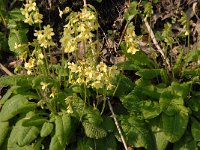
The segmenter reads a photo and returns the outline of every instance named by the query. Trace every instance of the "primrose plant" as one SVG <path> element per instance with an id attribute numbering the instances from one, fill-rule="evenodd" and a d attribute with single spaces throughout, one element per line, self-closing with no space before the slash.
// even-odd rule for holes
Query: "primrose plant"
<path id="1" fill-rule="evenodd" d="M 20 150 L 29 149 L 39 149 L 43 148 L 52 150 L 70 148 L 95 147 L 94 140 L 102 146 L 106 146 L 101 142 L 107 140 L 113 141 L 107 144 L 107 146 L 112 145 L 114 150 L 116 147 L 116 140 L 111 133 L 115 131 L 114 123 L 110 117 L 100 115 L 103 114 L 106 102 L 106 96 L 114 91 L 116 87 L 117 75 L 120 73 L 116 66 L 112 66 L 108 67 L 104 62 L 97 61 L 99 56 L 98 38 L 97 35 L 99 24 L 98 26 L 97 14 L 95 10 L 91 5 L 87 5 L 78 12 L 74 12 L 67 6 L 63 11 L 58 9 L 61 19 L 65 15 L 67 16 L 60 42 L 55 42 L 54 38 L 56 34 L 51 24 L 45 24 L 42 19 L 45 18 L 40 12 L 35 0 L 26 0 L 26 2 L 20 10 L 23 18 L 23 22 L 34 29 L 32 34 L 33 40 L 28 42 L 17 41 L 13 40 L 14 48 L 18 51 L 22 50 L 18 57 L 21 63 L 15 68 L 16 75 L 4 77 L 0 79 L 0 84 L 5 85 L 11 85 L 11 87 L 3 97 L 0 105 L 2 108 L 0 114 L 0 134 L 2 135 L 0 139 L 0 148 L 9 150 L 14 149 Z M 54 53 L 58 52 L 62 55 L 55 59 Z M 80 132 L 82 133 L 78 138 L 76 133 L 80 126 Z M 102 125 L 105 120 L 112 128 Z"/>

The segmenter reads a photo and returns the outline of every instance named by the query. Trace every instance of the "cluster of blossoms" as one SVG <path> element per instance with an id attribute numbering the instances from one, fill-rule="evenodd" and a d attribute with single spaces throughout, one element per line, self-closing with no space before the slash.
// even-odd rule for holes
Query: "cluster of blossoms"
<path id="1" fill-rule="evenodd" d="M 42 23 L 42 21 L 43 15 L 39 13 L 39 10 L 37 6 L 36 7 L 36 3 L 35 0 L 26 0 L 26 4 L 24 4 L 24 8 L 21 8 L 21 12 L 25 17 L 25 18 L 24 22 L 30 24 L 28 25 L 33 25 L 35 23 Z"/>
<path id="2" fill-rule="evenodd" d="M 38 37 L 37 38 L 37 40 L 40 46 L 44 48 L 45 48 L 55 45 L 52 39 L 52 36 L 54 36 L 53 28 L 49 27 L 51 26 L 49 25 L 46 26 L 45 25 L 43 30 L 35 30 L 34 36 Z"/>
<path id="3" fill-rule="evenodd" d="M 81 42 L 91 41 L 92 37 L 94 37 L 94 34 L 91 32 L 97 30 L 98 27 L 97 18 L 94 12 L 85 8 L 80 12 L 72 12 L 68 17 L 68 22 L 64 27 L 63 37 L 62 37 L 60 41 L 64 50 L 65 53 L 70 53 L 75 51 L 78 50 L 78 44 Z"/>
<path id="4" fill-rule="evenodd" d="M 83 61 L 78 61 L 76 64 L 72 62 L 73 63 L 68 62 L 68 67 L 70 71 L 69 80 L 70 83 L 73 84 L 86 85 L 87 87 L 91 87 L 98 90 L 99 89 L 105 88 L 107 90 L 112 90 L 114 87 L 114 85 L 112 85 L 112 81 L 114 81 L 116 77 L 117 74 L 119 74 L 119 71 L 118 71 L 116 66 L 108 67 L 105 63 L 101 62 L 96 66 L 92 68 L 90 62 L 81 60 Z"/>
<path id="5" fill-rule="evenodd" d="M 126 32 L 125 37 L 124 36 L 127 47 L 127 53 L 135 54 L 138 50 L 139 51 L 138 47 L 137 38 L 138 38 L 135 33 L 135 29 L 133 25 L 131 25 L 127 28 Z"/>
<path id="6" fill-rule="evenodd" d="M 36 65 L 38 66 L 43 64 L 44 62 L 44 56 L 41 50 L 40 49 L 38 50 L 34 50 L 32 54 L 32 57 L 28 60 L 29 61 L 24 63 L 24 67 L 27 71 L 28 76 L 29 75 L 33 74 L 34 69 Z M 36 57 L 33 56 L 34 54 L 35 56 Z"/>

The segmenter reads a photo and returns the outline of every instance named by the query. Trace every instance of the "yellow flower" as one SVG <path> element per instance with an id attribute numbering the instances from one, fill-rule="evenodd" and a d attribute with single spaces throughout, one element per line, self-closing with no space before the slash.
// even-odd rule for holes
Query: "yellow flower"
<path id="1" fill-rule="evenodd" d="M 94 72 L 91 67 L 89 67 L 85 69 L 85 75 L 89 78 L 91 79 L 93 76 Z"/>
<path id="2" fill-rule="evenodd" d="M 91 85 L 93 88 L 99 89 L 103 87 L 103 86 L 102 82 L 98 81 L 93 82 Z"/>
<path id="3" fill-rule="evenodd" d="M 34 36 L 36 36 L 38 40 L 39 40 L 44 37 L 43 35 L 43 31 L 41 30 L 35 30 Z"/>
<path id="4" fill-rule="evenodd" d="M 19 48 L 23 46 L 20 44 L 15 43 L 14 49 L 18 49 Z"/>
<path id="5" fill-rule="evenodd" d="M 43 59 L 44 57 L 45 56 L 41 53 L 43 52 L 39 52 L 38 57 L 39 59 Z"/>
<path id="6" fill-rule="evenodd" d="M 25 4 L 25 7 L 27 7 L 29 12 L 37 10 L 36 9 L 36 3 L 34 2 L 30 2 L 29 4 Z"/>
<path id="7" fill-rule="evenodd" d="M 97 69 L 100 71 L 107 72 L 107 67 L 105 63 L 101 62 L 97 65 Z"/>
<path id="8" fill-rule="evenodd" d="M 28 75 L 31 75 L 32 74 L 32 70 L 28 69 L 27 72 Z"/>
<path id="9" fill-rule="evenodd" d="M 35 59 L 31 58 L 30 58 L 28 62 L 29 63 L 25 63 L 25 67 L 28 71 L 28 69 L 32 69 L 35 65 Z"/>
<path id="10" fill-rule="evenodd" d="M 33 16 L 34 22 L 35 23 L 42 23 L 42 21 L 43 15 L 38 12 L 35 12 Z"/>
<path id="11" fill-rule="evenodd" d="M 47 88 L 49 84 L 50 83 L 41 82 L 40 85 L 42 86 L 42 90 L 48 89 Z"/>
<path id="12" fill-rule="evenodd" d="M 24 20 L 24 22 L 29 24 L 30 25 L 34 24 L 34 22 L 31 16 L 30 16 Z"/>
<path id="13" fill-rule="evenodd" d="M 127 53 L 135 54 L 135 53 L 140 50 L 137 49 L 133 46 L 132 46 L 128 48 Z"/>
<path id="14" fill-rule="evenodd" d="M 52 39 L 52 36 L 55 35 L 53 31 L 53 28 L 50 27 L 50 25 L 46 25 L 48 26 L 44 26 L 44 30 L 43 30 L 45 38 L 46 36 L 48 40 L 49 38 L 49 40 Z"/>
<path id="15" fill-rule="evenodd" d="M 56 93 L 56 91 L 53 87 L 52 90 L 52 92 L 49 97 L 54 98 Z"/>

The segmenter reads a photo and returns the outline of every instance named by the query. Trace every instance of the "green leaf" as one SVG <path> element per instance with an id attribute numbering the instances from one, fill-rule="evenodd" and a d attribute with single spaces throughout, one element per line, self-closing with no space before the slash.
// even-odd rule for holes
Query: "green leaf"
<path id="1" fill-rule="evenodd" d="M 118 78 L 117 88 L 114 94 L 115 94 L 114 96 L 121 98 L 124 96 L 125 96 L 130 92 L 133 90 L 134 86 L 134 84 L 130 79 L 123 75 L 120 75 L 116 78 Z"/>
<path id="2" fill-rule="evenodd" d="M 200 122 L 196 120 L 195 119 L 192 123 L 191 129 L 192 135 L 195 141 L 200 141 Z"/>
<path id="3" fill-rule="evenodd" d="M 172 71 L 173 69 L 173 74 L 176 75 L 181 73 L 183 62 L 183 54 L 184 54 L 182 50 L 181 52 L 178 56 L 176 61 L 174 65 L 171 67 L 173 67 Z"/>
<path id="4" fill-rule="evenodd" d="M 184 76 L 188 78 L 192 78 L 198 76 L 200 76 L 200 68 L 195 68 L 197 69 L 186 69 L 182 72 L 182 76 Z"/>
<path id="5" fill-rule="evenodd" d="M 38 128 L 34 126 L 26 127 L 20 126 L 22 127 L 18 128 L 19 130 L 17 135 L 16 135 L 18 138 L 18 144 L 19 146 L 23 146 L 28 145 L 36 139 L 40 132 Z"/>
<path id="6" fill-rule="evenodd" d="M 117 145 L 116 140 L 113 134 L 109 135 L 106 137 L 102 139 L 96 139 L 86 138 L 86 137 L 83 139 L 79 140 L 77 148 L 77 150 L 115 150 L 117 149 Z"/>
<path id="7" fill-rule="evenodd" d="M 131 113 L 141 113 L 143 117 L 143 118 L 148 119 L 154 118 L 154 117 L 158 116 L 161 112 L 160 106 L 159 106 L 158 102 L 153 101 L 149 100 L 140 100 L 140 99 L 135 93 L 135 91 L 133 91 L 126 96 L 121 99 L 123 106 Z"/>
<path id="8" fill-rule="evenodd" d="M 0 32 L 0 52 L 4 51 L 8 51 L 8 46 L 6 34 L 2 32 Z M 0 60 L 2 58 L 0 55 Z M 0 21 L 1 23 L 1 19 Z"/>
<path id="9" fill-rule="evenodd" d="M 182 111 L 183 112 L 188 113 L 188 109 L 184 106 L 184 98 L 183 100 L 184 95 L 186 94 L 181 92 L 184 91 L 184 87 L 183 89 L 170 86 L 171 87 L 166 88 L 164 92 L 162 94 L 159 101 L 161 108 L 165 113 L 169 115 L 173 115 L 177 113 L 178 112 Z M 181 90 L 183 91 L 178 91 Z M 182 95 L 183 97 L 180 96 Z"/>
<path id="10" fill-rule="evenodd" d="M 174 145 L 173 150 L 198 150 L 197 145 L 193 138 L 192 139 L 191 133 L 186 132 L 186 133 L 178 142 L 174 143 Z"/>
<path id="11" fill-rule="evenodd" d="M 64 146 L 64 131 L 63 124 L 61 116 L 56 116 L 55 119 L 55 131 L 56 139 L 58 139 L 58 140 L 62 146 L 63 144 Z"/>
<path id="12" fill-rule="evenodd" d="M 153 85 L 150 80 L 146 80 L 141 78 L 136 81 L 135 82 L 136 86 L 135 86 L 134 90 L 138 97 L 139 95 L 140 97 L 143 96 L 143 97 L 146 96 L 147 98 L 151 98 L 157 100 L 158 100 L 161 94 L 159 92 L 156 86 Z"/>
<path id="13" fill-rule="evenodd" d="M 102 123 L 103 119 L 102 120 L 101 115 L 98 109 L 91 108 L 89 107 L 90 108 L 85 108 L 83 114 L 84 112 L 83 117 L 83 121 L 86 121 L 92 124 L 96 125 L 100 125 Z"/>
<path id="14" fill-rule="evenodd" d="M 178 96 L 183 97 L 181 98 L 186 98 L 188 95 L 190 91 L 191 83 L 187 82 L 185 82 L 181 84 L 176 82 L 172 82 L 171 86 L 172 88 L 173 93 L 174 93 Z"/>
<path id="15" fill-rule="evenodd" d="M 113 132 L 116 128 L 114 122 L 112 118 L 108 116 L 102 116 L 103 120 L 103 121 L 102 125 L 105 130 L 109 132 Z"/>
<path id="16" fill-rule="evenodd" d="M 40 135 L 41 137 L 45 137 L 51 134 L 52 131 L 54 127 L 52 123 L 48 122 L 45 122 L 42 127 L 40 131 Z"/>
<path id="17" fill-rule="evenodd" d="M 106 133 L 105 129 L 101 128 L 101 127 L 87 122 L 83 122 L 82 124 L 84 128 L 86 136 L 90 138 L 99 139 L 103 138 L 107 136 L 107 131 Z"/>
<path id="18" fill-rule="evenodd" d="M 143 101 L 140 103 L 140 107 L 142 114 L 145 120 L 146 119 L 151 119 L 157 117 L 161 112 L 160 106 L 159 106 L 158 102 L 148 100 L 144 100 L 146 101 Z"/>
<path id="19" fill-rule="evenodd" d="M 160 116 L 157 117 L 153 119 L 149 120 L 149 124 L 151 127 L 153 134 L 154 134 L 157 147 L 158 150 L 165 150 L 169 142 L 168 141 L 165 135 L 165 134 L 162 129 L 163 127 L 162 120 Z"/>
<path id="20" fill-rule="evenodd" d="M 120 116 L 121 123 L 121 127 L 123 131 L 123 132 L 127 145 L 134 147 L 143 147 L 149 150 L 154 150 L 158 149 L 156 147 L 155 140 L 151 131 L 148 127 L 148 125 L 144 122 L 146 121 L 140 120 L 134 116 L 130 116 L 126 115 L 128 116 Z"/>
<path id="21" fill-rule="evenodd" d="M 181 138 L 184 134 L 187 127 L 188 122 L 188 118 L 189 118 L 187 113 L 181 112 L 179 112 L 172 116 L 169 116 L 164 113 L 162 115 L 163 129 L 165 133 L 167 140 L 173 143 L 174 143 L 181 139 Z"/>
<path id="22" fill-rule="evenodd" d="M 140 69 L 140 70 L 136 72 L 136 76 L 137 75 L 145 79 L 149 79 L 158 78 L 160 74 L 161 70 L 162 69 Z"/>
<path id="23" fill-rule="evenodd" d="M 129 7 L 127 11 L 124 13 L 124 18 L 125 16 L 126 21 L 131 21 L 135 16 L 136 15 L 138 14 L 137 6 L 137 2 L 131 2 Z"/>
<path id="24" fill-rule="evenodd" d="M 28 46 L 26 46 L 24 45 L 16 49 L 15 48 L 16 43 L 17 45 L 22 44 L 26 44 L 28 42 L 27 35 L 26 37 L 27 30 L 18 30 L 12 29 L 10 32 L 8 40 L 8 43 L 11 51 L 12 51 L 19 55 L 23 53 L 24 52 L 28 51 Z"/>
<path id="25" fill-rule="evenodd" d="M 22 14 L 20 9 L 18 8 L 16 8 L 14 9 L 10 11 L 9 10 L 8 16 L 9 14 L 9 19 L 13 20 L 14 21 L 23 21 L 25 18 Z"/>
<path id="26" fill-rule="evenodd" d="M 29 145 L 21 147 L 18 144 L 19 141 L 22 145 L 25 141 L 25 143 L 29 143 L 30 141 L 30 143 L 34 140 L 36 136 L 35 136 L 36 134 L 34 133 L 38 132 L 37 135 L 39 132 L 39 130 L 38 129 L 34 129 L 30 130 L 31 132 L 26 132 L 27 134 L 27 136 L 24 132 L 25 130 L 28 131 L 27 129 L 31 128 L 29 127 L 23 127 L 22 125 L 23 119 L 22 119 L 18 121 L 14 127 L 13 127 L 8 140 L 8 150 L 34 150 L 31 145 Z M 19 138 L 21 138 L 22 141 L 21 142 Z M 32 135 L 31 131 L 32 133 L 33 131 L 33 135 Z M 24 136 L 21 134 L 25 134 Z M 22 136 L 24 137 L 21 137 Z"/>
<path id="27" fill-rule="evenodd" d="M 22 125 L 27 127 L 30 126 L 40 126 L 44 124 L 47 120 L 47 119 L 40 117 L 42 116 L 35 115 L 35 116 L 30 117 L 32 118 L 25 118 L 22 124 Z"/>
<path id="28" fill-rule="evenodd" d="M 73 125 L 74 127 L 71 117 L 68 115 L 70 114 L 64 113 L 62 116 L 63 127 L 64 137 L 64 146 L 68 145 L 70 142 L 73 131 Z"/>
<path id="29" fill-rule="evenodd" d="M 193 50 L 188 53 L 185 57 L 184 59 L 185 63 L 194 62 L 194 61 L 198 61 L 200 53 L 200 49 L 198 50 Z"/>
<path id="30" fill-rule="evenodd" d="M 0 113 L 0 120 L 2 121 L 6 121 L 12 118 L 18 114 L 30 111 L 35 109 L 36 107 L 35 103 L 29 102 L 24 96 L 20 95 L 15 95 L 5 102 L 5 104 L 4 104 Z"/>
<path id="31" fill-rule="evenodd" d="M 10 85 L 15 86 L 29 87 L 33 86 L 32 85 L 33 76 L 27 75 L 14 75 L 12 76 L 8 76 L 0 77 L 0 85 L 8 86 L 12 86 Z"/>
<path id="32" fill-rule="evenodd" d="M 0 136 L 1 134 L 0 139 L 0 147 L 1 147 L 8 133 L 9 129 L 9 122 L 0 122 Z"/>
<path id="33" fill-rule="evenodd" d="M 49 145 L 49 150 L 65 150 L 65 146 L 62 145 L 58 139 L 57 135 L 56 134 L 51 138 L 50 147 Z"/>

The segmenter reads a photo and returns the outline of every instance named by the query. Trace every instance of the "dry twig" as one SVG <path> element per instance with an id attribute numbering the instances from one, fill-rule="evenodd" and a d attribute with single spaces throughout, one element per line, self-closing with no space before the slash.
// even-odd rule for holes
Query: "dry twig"
<path id="1" fill-rule="evenodd" d="M 159 45 L 151 28 L 148 22 L 146 16 L 144 19 L 145 26 L 146 26 L 150 36 L 152 40 L 158 51 L 166 62 L 167 65 L 169 70 L 171 70 L 169 59 L 165 57 L 165 55 L 163 51 Z"/>
<path id="2" fill-rule="evenodd" d="M 12 76 L 14 74 L 11 72 L 5 67 L 0 63 L 0 69 L 4 71 L 7 75 Z"/>
<path id="3" fill-rule="evenodd" d="M 110 101 L 108 99 L 108 104 L 111 112 L 112 114 L 112 116 L 113 118 L 118 131 L 121 139 L 124 146 L 125 150 L 128 150 L 128 148 L 123 135 L 119 126 L 119 124 L 117 120 L 114 112 L 111 104 L 110 105 Z"/>

